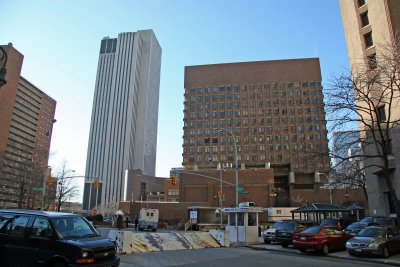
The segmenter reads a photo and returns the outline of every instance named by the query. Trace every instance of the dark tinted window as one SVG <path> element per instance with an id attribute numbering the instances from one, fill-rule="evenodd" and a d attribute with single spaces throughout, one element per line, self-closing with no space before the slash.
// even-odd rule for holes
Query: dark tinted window
<path id="1" fill-rule="evenodd" d="M 51 228 L 48 220 L 44 218 L 36 218 L 34 222 L 32 227 L 31 236 L 40 237 L 44 237 L 46 232 L 51 231 Z"/>
<path id="2" fill-rule="evenodd" d="M 278 229 L 282 227 L 283 223 L 283 221 L 279 221 L 275 223 L 273 223 L 275 224 L 271 227 L 274 228 Z"/>
<path id="3" fill-rule="evenodd" d="M 0 214 L 0 233 L 5 233 L 6 231 L 7 226 L 11 221 L 14 216 L 10 214 Z"/>
<path id="4" fill-rule="evenodd" d="M 26 227 L 28 223 L 29 219 L 29 217 L 25 216 L 21 216 L 16 218 L 15 218 L 12 223 L 10 230 L 10 235 L 13 235 L 24 236 L 26 231 Z"/>

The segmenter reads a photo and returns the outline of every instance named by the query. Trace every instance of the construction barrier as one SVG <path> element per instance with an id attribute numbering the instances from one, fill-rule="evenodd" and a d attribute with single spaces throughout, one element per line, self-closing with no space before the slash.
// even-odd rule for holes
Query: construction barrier
<path id="1" fill-rule="evenodd" d="M 220 245 L 209 233 L 205 232 L 160 233 L 139 233 L 128 231 L 123 231 L 111 230 L 108 234 L 108 238 L 117 241 L 118 253 L 122 254 L 127 253 L 127 254 L 134 253 L 142 253 L 156 251 L 180 250 L 189 249 L 214 248 L 220 247 Z"/>

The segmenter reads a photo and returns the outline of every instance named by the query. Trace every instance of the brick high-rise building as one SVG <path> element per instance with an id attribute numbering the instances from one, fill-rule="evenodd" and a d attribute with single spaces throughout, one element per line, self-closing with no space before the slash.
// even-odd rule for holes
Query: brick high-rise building
<path id="1" fill-rule="evenodd" d="M 374 73 L 374 70 L 385 63 L 385 53 L 389 45 L 399 41 L 400 33 L 400 0 L 340 0 L 340 6 L 350 65 L 353 77 L 363 73 Z M 366 168 L 365 173 L 370 212 L 377 215 L 388 215 L 395 212 L 395 204 L 389 193 L 389 189 L 382 173 L 377 166 L 383 166 L 382 159 L 366 157 L 364 165 Z M 374 101 L 377 106 L 379 115 L 374 127 L 386 120 L 386 116 L 390 116 L 390 121 L 393 122 L 400 120 L 399 98 L 400 98 L 398 83 L 391 87 L 394 93 L 390 101 L 386 101 L 385 97 L 391 93 L 385 85 L 385 77 L 390 71 L 385 72 L 381 72 L 381 81 L 373 83 L 372 91 L 374 95 L 380 95 L 385 96 L 382 98 L 377 98 L 369 103 L 364 99 L 357 103 L 358 107 L 363 107 L 358 110 L 362 115 Z M 400 155 L 399 151 L 400 143 L 400 130 L 398 126 L 391 125 L 390 132 L 386 134 L 391 140 L 387 147 L 392 150 L 388 158 L 390 170 L 389 176 L 399 199 L 400 186 L 398 179 L 400 172 Z M 375 145 L 363 147 L 366 156 L 378 155 Z M 360 128 L 364 137 L 371 130 L 360 122 Z M 363 117 L 368 119 L 370 113 Z M 368 90 L 368 86 L 364 87 Z"/>
<path id="2" fill-rule="evenodd" d="M 56 101 L 42 91 L 20 75 L 23 61 L 23 55 L 19 52 L 10 44 L 2 46 L 7 53 L 8 59 L 6 67 L 7 71 L 6 77 L 7 83 L 0 90 L 0 203 L 0 207 L 26 207 L 31 208 L 40 207 L 41 196 L 41 192 L 32 190 L 35 188 L 41 188 L 46 169 L 47 169 L 49 152 L 55 113 Z"/>
<path id="3" fill-rule="evenodd" d="M 314 188 L 314 184 L 320 178 L 315 174 L 329 170 L 328 144 L 319 59 L 315 58 L 234 63 L 194 66 L 186 66 L 185 71 L 185 80 L 183 164 L 187 169 L 200 169 L 215 168 L 217 164 L 230 167 L 235 167 L 235 144 L 233 139 L 236 138 L 237 156 L 240 169 L 255 167 L 273 167 L 275 171 L 275 185 L 289 192 L 288 186 L 293 183 L 296 189 Z M 287 203 L 291 200 L 286 195 Z"/>

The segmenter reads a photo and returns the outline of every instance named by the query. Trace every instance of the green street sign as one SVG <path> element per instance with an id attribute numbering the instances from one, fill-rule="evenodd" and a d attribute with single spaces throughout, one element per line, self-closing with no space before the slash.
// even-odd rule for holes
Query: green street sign
<path id="1" fill-rule="evenodd" d="M 32 191 L 41 191 L 44 189 L 42 188 L 32 188 Z"/>
<path id="2" fill-rule="evenodd" d="M 240 194 L 249 194 L 249 192 L 245 191 L 244 192 L 244 188 L 240 186 L 237 188 L 237 192 Z"/>

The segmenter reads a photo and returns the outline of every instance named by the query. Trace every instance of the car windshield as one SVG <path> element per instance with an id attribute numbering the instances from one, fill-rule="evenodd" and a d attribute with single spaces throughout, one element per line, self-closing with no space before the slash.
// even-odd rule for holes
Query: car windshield
<path id="1" fill-rule="evenodd" d="M 365 229 L 361 230 L 357 236 L 362 237 L 383 237 L 385 236 L 385 232 L 384 229 L 376 228 L 363 228 Z"/>
<path id="2" fill-rule="evenodd" d="M 295 229 L 295 222 L 282 222 L 282 226 L 280 227 L 279 228 L 279 229 L 287 231 L 294 231 Z"/>
<path id="3" fill-rule="evenodd" d="M 321 228 L 319 227 L 312 227 L 308 228 L 301 233 L 308 234 L 318 234 L 320 232 Z"/>
<path id="4" fill-rule="evenodd" d="M 363 228 L 363 226 L 359 223 L 355 223 L 351 224 L 345 229 L 350 230 L 351 230 Z"/>
<path id="5" fill-rule="evenodd" d="M 283 223 L 283 221 L 279 221 L 275 223 L 274 223 L 272 227 L 270 228 L 276 228 L 277 229 L 282 227 Z"/>
<path id="6" fill-rule="evenodd" d="M 59 235 L 61 239 L 77 239 L 81 238 L 98 236 L 98 234 L 94 228 L 93 228 L 89 222 L 82 217 L 78 216 L 71 216 L 67 217 L 53 219 L 52 222 L 53 226 Z"/>
<path id="7" fill-rule="evenodd" d="M 372 222 L 373 222 L 373 218 L 371 217 L 367 217 L 363 218 L 360 222 L 362 224 L 368 224 Z"/>

